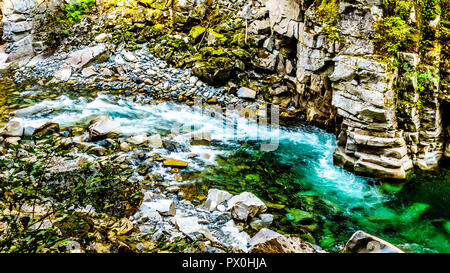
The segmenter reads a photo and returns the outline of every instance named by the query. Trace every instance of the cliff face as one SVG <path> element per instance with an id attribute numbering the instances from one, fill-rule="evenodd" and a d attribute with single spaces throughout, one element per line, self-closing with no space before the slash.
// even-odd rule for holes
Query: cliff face
<path id="1" fill-rule="evenodd" d="M 151 52 L 180 66 L 190 67 L 202 79 L 213 84 L 226 84 L 231 93 L 238 83 L 256 89 L 258 97 L 294 112 L 303 112 L 308 120 L 337 133 L 338 146 L 334 155 L 335 163 L 353 172 L 385 178 L 403 179 L 414 167 L 426 170 L 435 168 L 443 156 L 450 157 L 449 119 L 450 111 L 450 81 L 448 0 L 423 0 L 416 3 L 397 0 L 386 1 L 376 0 L 309 0 L 201 1 L 175 0 L 165 8 L 166 1 L 131 1 L 96 1 L 105 12 L 94 31 L 85 31 L 92 38 L 99 30 L 109 31 L 119 48 L 145 42 L 150 44 Z M 25 1 L 4 0 L 1 6 L 4 25 L 3 39 L 9 42 L 0 55 L 9 62 L 28 58 L 45 50 L 51 35 L 42 35 L 45 31 L 34 31 L 49 12 L 60 6 L 62 1 L 29 0 Z M 77 42 L 70 33 L 71 45 Z M 233 83 L 227 81 L 235 78 L 240 81 Z M 78 39 L 82 45 L 87 40 Z M 165 31 L 170 26 L 171 32 Z"/>
<path id="2" fill-rule="evenodd" d="M 379 177 L 404 179 L 408 171 L 415 167 L 425 170 L 436 168 L 443 155 L 450 156 L 448 112 L 448 65 L 448 33 L 440 24 L 442 11 L 436 1 L 428 1 L 420 5 L 412 4 L 397 14 L 391 12 L 406 2 L 396 1 L 388 7 L 376 0 L 348 1 L 324 0 L 320 3 L 286 0 L 273 2 L 269 0 L 265 3 L 274 32 L 298 39 L 296 85 L 301 107 L 306 109 L 308 119 L 320 122 L 336 115 L 336 127 L 338 146 L 334 155 L 335 163 L 353 172 Z M 281 7 L 290 7 L 284 10 Z"/>

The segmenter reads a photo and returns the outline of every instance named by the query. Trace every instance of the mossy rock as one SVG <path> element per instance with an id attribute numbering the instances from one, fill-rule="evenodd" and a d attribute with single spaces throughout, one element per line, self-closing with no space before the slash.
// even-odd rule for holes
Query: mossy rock
<path id="1" fill-rule="evenodd" d="M 235 68 L 233 60 L 227 57 L 214 57 L 207 61 L 202 61 L 196 62 L 193 68 L 193 73 L 202 80 L 212 85 L 217 86 L 226 83 L 234 74 Z"/>

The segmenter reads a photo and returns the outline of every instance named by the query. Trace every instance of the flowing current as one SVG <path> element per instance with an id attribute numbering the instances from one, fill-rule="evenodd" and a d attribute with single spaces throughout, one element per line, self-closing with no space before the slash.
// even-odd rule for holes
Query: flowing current
<path id="1" fill-rule="evenodd" d="M 272 204 L 271 212 L 275 214 L 276 228 L 291 233 L 297 233 L 304 237 L 325 248 L 341 246 L 355 230 L 364 230 L 398 245 L 408 251 L 433 252 L 450 252 L 449 234 L 445 227 L 449 220 L 447 215 L 426 214 L 434 205 L 411 197 L 410 191 L 405 194 L 398 193 L 400 186 L 358 176 L 333 165 L 333 154 L 336 144 L 334 136 L 322 130 L 306 126 L 291 128 L 281 126 L 277 131 L 270 126 L 259 125 L 245 118 L 236 116 L 221 117 L 200 111 L 188 106 L 172 103 L 150 104 L 137 103 L 125 98 L 119 99 L 111 95 L 100 94 L 93 98 L 73 98 L 63 95 L 56 99 L 42 101 L 29 108 L 30 112 L 17 117 L 29 123 L 37 123 L 51 120 L 58 123 L 63 127 L 85 126 L 90 119 L 98 115 L 109 114 L 113 120 L 119 120 L 124 137 L 145 133 L 150 134 L 161 134 L 164 140 L 168 139 L 187 148 L 180 152 L 165 152 L 172 158 L 188 160 L 189 154 L 209 155 L 201 163 L 190 164 L 187 170 L 201 174 L 196 178 L 186 182 L 205 184 L 209 187 L 218 187 L 235 192 L 246 190 L 252 191 L 266 201 Z M 211 133 L 211 146 L 190 146 L 189 141 L 191 136 L 200 133 Z M 278 147 L 275 151 L 259 151 L 260 144 L 269 142 L 277 139 Z"/>

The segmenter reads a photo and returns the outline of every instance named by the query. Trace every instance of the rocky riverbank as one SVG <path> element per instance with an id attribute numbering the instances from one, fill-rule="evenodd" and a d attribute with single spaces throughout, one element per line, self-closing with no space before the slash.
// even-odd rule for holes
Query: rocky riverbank
<path id="1" fill-rule="evenodd" d="M 266 212 L 268 208 L 266 204 L 249 191 L 234 195 L 222 190 L 210 189 L 204 202 L 186 200 L 183 182 L 186 169 L 194 168 L 210 158 L 209 154 L 190 152 L 196 145 L 205 146 L 212 140 L 204 139 L 195 142 L 190 139 L 191 147 L 178 140 L 176 134 L 163 135 L 155 134 L 122 135 L 121 123 L 105 115 L 78 122 L 76 127 L 65 127 L 51 120 L 38 118 L 58 109 L 38 105 L 11 112 L 12 118 L 1 131 L 1 163 L 14 167 L 2 173 L 1 179 L 21 180 L 21 176 L 15 176 L 16 168 L 20 170 L 22 162 L 17 160 L 17 155 L 23 155 L 25 160 L 34 166 L 38 165 L 45 166 L 38 174 L 26 173 L 24 179 L 28 181 L 39 178 L 39 173 L 49 177 L 48 183 L 61 183 L 65 190 L 71 191 L 70 177 L 77 177 L 89 170 L 89 175 L 82 179 L 88 182 L 107 166 L 106 170 L 119 169 L 120 173 L 108 174 L 107 186 L 116 179 L 115 174 L 120 176 L 121 184 L 131 188 L 108 189 L 120 193 L 132 194 L 138 198 L 126 205 L 111 197 L 106 207 L 96 199 L 87 199 L 80 208 L 78 202 L 74 213 L 87 218 L 88 226 L 82 225 L 82 231 L 75 233 L 66 227 L 75 224 L 58 214 L 47 215 L 49 208 L 61 201 L 55 196 L 47 196 L 31 206 L 28 202 L 21 210 L 23 219 L 32 215 L 39 223 L 29 227 L 31 231 L 45 231 L 56 228 L 59 237 L 67 239 L 57 247 L 45 247 L 40 251 L 49 252 L 69 251 L 74 252 L 159 252 L 163 251 L 180 252 L 254 252 L 303 253 L 324 252 L 321 248 L 306 242 L 298 237 L 281 234 L 270 230 L 275 216 Z M 352 243 L 358 246 L 356 251 L 398 251 L 382 247 L 382 243 L 366 248 L 357 243 Z M 173 156 L 181 150 L 188 154 L 182 159 Z M 123 178 L 120 174 L 125 169 L 131 173 Z M 7 221 L 2 221 L 3 228 L 8 228 Z M 50 197 L 51 202 L 40 203 Z M 50 153 L 52 159 L 44 160 Z M 361 241 L 369 243 L 365 236 Z M 3 186 L 11 183 L 5 180 Z M 99 189 L 93 188 L 94 193 Z M 20 119 L 27 117 L 27 121 Z"/>
<path id="2" fill-rule="evenodd" d="M 338 144 L 334 157 L 337 165 L 357 173 L 382 178 L 404 179 L 413 168 L 430 169 L 437 167 L 442 156 L 447 156 L 449 146 L 445 106 L 448 102 L 446 64 L 440 65 L 439 59 L 445 59 L 446 51 L 422 56 L 417 49 L 402 49 L 400 61 L 408 64 L 408 72 L 393 67 L 393 60 L 382 56 L 377 44 L 378 26 L 387 16 L 381 3 L 370 1 L 351 3 L 344 1 L 326 1 L 314 4 L 291 0 L 275 1 L 256 1 L 252 4 L 241 1 L 176 1 L 170 5 L 164 1 L 99 1 L 79 23 L 60 19 L 71 18 L 65 11 L 62 1 L 7 1 L 2 2 L 3 40 L 8 43 L 0 47 L 0 72 L 18 84 L 37 81 L 40 86 L 67 86 L 112 92 L 119 97 L 132 97 L 135 103 L 152 104 L 169 101 L 192 106 L 196 103 L 236 109 L 240 115 L 266 117 L 268 105 L 278 105 L 284 119 L 300 117 L 337 134 Z M 39 137 L 50 137 L 57 147 L 68 151 L 73 158 L 65 165 L 49 165 L 56 173 L 81 168 L 86 161 L 92 164 L 112 160 L 117 164 L 131 167 L 134 173 L 132 178 L 145 187 L 135 213 L 121 219 L 111 236 L 93 236 L 81 247 L 82 251 L 111 252 L 118 244 L 122 250 L 153 251 L 256 252 L 321 252 L 320 248 L 295 237 L 268 231 L 274 215 L 265 213 L 267 206 L 250 192 L 233 196 L 227 192 L 211 189 L 205 204 L 196 206 L 184 199 L 182 188 L 167 183 L 160 177 L 169 176 L 174 180 L 182 180 L 180 173 L 198 159 L 195 154 L 183 160 L 166 156 L 168 151 L 181 149 L 174 140 L 177 135 L 133 134 L 123 137 L 118 120 L 105 115 L 78 122 L 80 126 L 65 127 L 50 120 L 34 124 L 23 122 L 22 117 L 38 117 L 50 109 L 32 106 L 8 114 L 11 118 L 1 134 L 3 159 L 12 160 L 15 145 L 40 145 Z M 406 96 L 398 81 L 414 71 L 428 76 L 421 86 L 428 91 L 426 96 L 414 82 L 403 86 L 407 89 L 412 86 L 417 94 L 416 100 Z M 190 145 L 210 145 L 210 138 L 190 139 Z M 431 30 L 436 31 L 440 16 L 436 15 L 438 19 L 428 18 Z M 386 242 L 378 242 L 365 248 L 379 251 Z M 434 66 L 443 76 L 443 81 L 435 82 L 438 76 L 431 72 Z M 357 243 L 345 248 L 362 250 Z M 131 245 L 125 238 L 136 238 Z M 417 12 L 409 8 L 410 18 Z M 94 230 L 102 225 L 94 222 Z M 389 251 L 400 251 L 389 246 Z M 153 170 L 163 171 L 157 175 Z"/>

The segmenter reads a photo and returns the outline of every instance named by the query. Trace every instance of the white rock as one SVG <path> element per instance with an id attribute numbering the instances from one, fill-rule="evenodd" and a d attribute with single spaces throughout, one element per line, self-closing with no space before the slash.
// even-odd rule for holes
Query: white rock
<path id="1" fill-rule="evenodd" d="M 144 133 L 144 134 L 134 136 L 130 137 L 127 141 L 132 144 L 136 145 L 140 145 L 144 144 L 148 142 L 148 135 Z"/>
<path id="2" fill-rule="evenodd" d="M 162 215 L 169 216 L 174 216 L 176 215 L 176 211 L 175 206 L 173 200 L 169 199 L 160 199 L 150 202 L 144 202 L 143 204 L 147 206 L 148 208 L 153 209 L 157 211 Z"/>
<path id="3" fill-rule="evenodd" d="M 232 196 L 231 194 L 225 191 L 216 189 L 210 189 L 208 192 L 208 196 L 206 201 L 203 206 L 206 209 L 210 211 L 214 211 L 218 205 L 222 204 L 225 201 L 231 198 Z"/>
<path id="4" fill-rule="evenodd" d="M 142 214 L 142 218 L 145 220 L 153 222 L 158 222 L 156 223 L 162 222 L 162 219 L 160 215 L 157 210 L 146 205 L 146 202 L 144 202 L 140 208 L 140 210 L 139 210 Z"/>
<path id="5" fill-rule="evenodd" d="M 93 76 L 97 74 L 97 73 L 94 69 L 93 67 L 89 67 L 84 69 L 83 69 L 81 73 L 82 73 L 83 76 L 87 78 Z"/>
<path id="6" fill-rule="evenodd" d="M 356 231 L 352 236 L 346 244 L 343 252 L 360 253 L 404 253 L 403 251 L 388 242 L 369 234 L 362 231 Z"/>
<path id="7" fill-rule="evenodd" d="M 242 87 L 238 90 L 237 95 L 240 98 L 254 99 L 256 96 L 256 91 L 253 90 L 249 88 L 243 87 Z"/>
<path id="8" fill-rule="evenodd" d="M 266 228 L 262 228 L 258 233 L 253 236 L 249 242 L 250 247 L 251 246 L 271 240 L 280 236 L 282 236 L 281 234 Z"/>
<path id="9" fill-rule="evenodd" d="M 101 33 L 103 34 L 98 34 L 100 35 L 96 36 L 94 40 L 98 43 L 102 43 L 107 41 L 108 39 L 108 35 L 104 33 Z"/>
<path id="10" fill-rule="evenodd" d="M 203 228 L 203 226 L 198 223 L 198 217 L 194 216 L 195 217 L 176 217 L 175 220 L 176 225 L 178 229 L 182 232 L 187 235 L 197 232 L 201 232 Z"/>
<path id="11" fill-rule="evenodd" d="M 131 53 L 127 51 L 123 51 L 125 52 L 122 52 L 122 54 L 124 58 L 127 62 L 131 62 L 135 63 L 139 61 L 138 60 L 136 56 Z"/>
<path id="12" fill-rule="evenodd" d="M 125 64 L 125 60 L 119 55 L 117 55 L 114 59 L 115 63 L 119 65 L 123 65 Z"/>
<path id="13" fill-rule="evenodd" d="M 91 139 L 96 138 L 114 138 L 120 136 L 121 131 L 120 128 L 120 122 L 116 120 L 112 120 L 107 113 L 106 115 L 99 116 L 97 121 L 93 123 L 93 124 L 89 126 L 89 134 Z"/>
<path id="14" fill-rule="evenodd" d="M 69 66 L 64 66 L 58 70 L 55 74 L 55 78 L 60 81 L 68 81 L 70 78 L 72 74 L 72 68 Z"/>
<path id="15" fill-rule="evenodd" d="M 159 148 L 161 148 L 163 145 L 163 143 L 160 135 L 158 134 L 154 134 L 156 135 L 152 135 L 147 139 L 150 146 L 156 149 Z"/>

